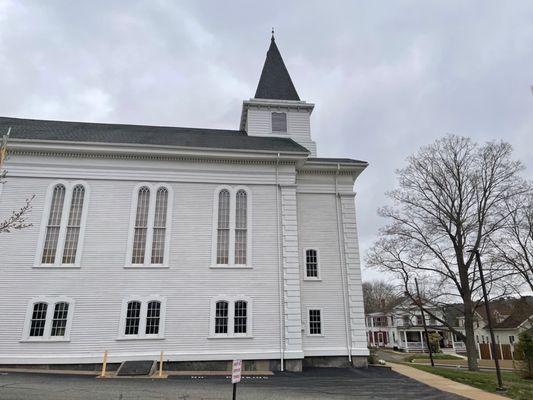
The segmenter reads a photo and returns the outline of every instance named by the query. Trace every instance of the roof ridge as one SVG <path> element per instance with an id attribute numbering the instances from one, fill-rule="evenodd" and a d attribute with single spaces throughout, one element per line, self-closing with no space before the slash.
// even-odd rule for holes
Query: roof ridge
<path id="1" fill-rule="evenodd" d="M 65 120 L 43 119 L 12 117 L 0 116 L 0 120 L 15 120 L 23 122 L 26 121 L 50 123 L 80 124 L 95 126 L 106 126 L 127 127 L 150 128 L 173 129 L 184 129 L 202 132 L 200 131 L 209 131 L 228 132 L 241 133 L 247 136 L 249 136 L 245 130 L 235 129 L 208 128 L 204 128 L 181 126 L 159 125 L 137 124 L 105 122 L 97 122 L 79 121 Z"/>

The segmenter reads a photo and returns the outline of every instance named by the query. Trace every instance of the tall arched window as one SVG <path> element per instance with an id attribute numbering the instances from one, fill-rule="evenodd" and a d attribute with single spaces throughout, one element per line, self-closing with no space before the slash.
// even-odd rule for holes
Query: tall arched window
<path id="1" fill-rule="evenodd" d="M 229 260 L 229 250 L 230 216 L 230 194 L 228 190 L 225 189 L 220 191 L 218 198 L 218 218 L 217 241 L 217 264 L 228 264 Z"/>
<path id="2" fill-rule="evenodd" d="M 215 318 L 215 334 L 228 334 L 228 302 L 224 301 L 219 301 L 216 303 Z"/>
<path id="3" fill-rule="evenodd" d="M 52 264 L 55 262 L 57 247 L 58 246 L 60 229 L 64 204 L 66 189 L 64 185 L 59 184 L 54 187 L 47 225 L 42 257 L 42 264 Z"/>
<path id="4" fill-rule="evenodd" d="M 125 330 L 124 335 L 137 335 L 139 332 L 140 318 L 141 302 L 137 301 L 132 301 L 127 304 L 127 313 L 126 317 Z"/>
<path id="5" fill-rule="evenodd" d="M 71 203 L 67 225 L 64 249 L 62 262 L 65 264 L 72 264 L 75 262 L 79 239 L 81 224 L 81 220 L 84 200 L 85 190 L 83 185 L 77 185 L 73 187 Z"/>
<path id="6" fill-rule="evenodd" d="M 162 186 L 156 193 L 156 198 L 154 222 L 152 245 L 151 264 L 162 264 L 164 260 L 165 240 L 166 222 L 167 212 L 168 190 Z"/>
<path id="7" fill-rule="evenodd" d="M 236 195 L 236 205 L 235 228 L 235 264 L 244 265 L 246 264 L 247 248 L 247 193 L 243 190 L 239 190 Z"/>
<path id="8" fill-rule="evenodd" d="M 132 264 L 142 264 L 144 263 L 148 225 L 148 219 L 150 196 L 150 189 L 144 186 L 139 189 L 138 194 L 137 207 L 134 230 L 133 248 L 132 257 Z"/>
<path id="9" fill-rule="evenodd" d="M 39 246 L 40 253 L 36 261 L 36 265 L 70 265 L 79 263 L 80 244 L 83 232 L 84 219 L 86 214 L 84 207 L 86 195 L 86 188 L 85 184 L 77 183 L 64 182 L 56 184 L 50 188 L 50 192 L 47 198 L 45 218 L 45 228 L 42 234 Z"/>

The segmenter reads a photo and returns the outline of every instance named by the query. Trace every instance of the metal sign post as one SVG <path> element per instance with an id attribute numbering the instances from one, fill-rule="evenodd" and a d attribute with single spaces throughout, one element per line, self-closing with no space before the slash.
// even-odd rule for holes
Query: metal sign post
<path id="1" fill-rule="evenodd" d="M 243 360 L 233 360 L 232 373 L 232 380 L 231 380 L 233 387 L 233 395 L 232 400 L 236 400 L 236 391 L 237 383 L 241 381 L 242 361 Z"/>

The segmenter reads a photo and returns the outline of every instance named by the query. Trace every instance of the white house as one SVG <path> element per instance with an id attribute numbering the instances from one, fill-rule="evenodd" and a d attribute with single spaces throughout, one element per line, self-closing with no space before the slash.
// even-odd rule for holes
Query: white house
<path id="1" fill-rule="evenodd" d="M 270 367 L 298 370 L 304 365 L 366 365 L 367 351 L 356 221 L 354 183 L 368 163 L 350 159 L 317 158 L 316 145 L 311 136 L 310 117 L 315 105 L 299 99 L 273 37 L 254 98 L 244 101 L 238 130 L 225 130 L 52 121 L 0 117 L 0 135 L 11 126 L 7 182 L 0 186 L 0 216 L 6 216 L 35 193 L 29 228 L 0 235 L 0 364 L 100 363 L 105 349 L 111 361 L 156 359 L 162 350 L 167 361 L 270 360 Z"/>
<path id="2" fill-rule="evenodd" d="M 428 351 L 425 334 L 423 317 L 419 307 L 408 300 L 405 300 L 388 311 L 370 313 L 366 315 L 366 321 L 368 340 L 369 345 L 376 347 L 386 347 L 408 352 L 424 352 Z M 448 317 L 442 309 L 438 307 L 429 307 L 428 309 L 439 319 L 435 318 L 426 313 L 424 314 L 426 327 L 429 333 L 436 332 L 441 336 L 439 346 L 443 352 L 461 352 L 465 350 L 464 343 L 458 340 L 452 332 L 442 323 L 438 319 L 445 321 Z"/>

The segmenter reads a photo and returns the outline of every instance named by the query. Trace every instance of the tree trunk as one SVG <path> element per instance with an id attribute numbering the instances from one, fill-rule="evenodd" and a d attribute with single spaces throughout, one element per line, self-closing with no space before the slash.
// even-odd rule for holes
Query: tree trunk
<path id="1" fill-rule="evenodd" d="M 471 371 L 478 371 L 478 356 L 477 345 L 475 340 L 474 327 L 474 313 L 472 307 L 471 299 L 465 299 L 464 303 L 465 329 L 466 342 L 465 343 L 468 361 L 468 369 Z"/>

